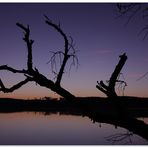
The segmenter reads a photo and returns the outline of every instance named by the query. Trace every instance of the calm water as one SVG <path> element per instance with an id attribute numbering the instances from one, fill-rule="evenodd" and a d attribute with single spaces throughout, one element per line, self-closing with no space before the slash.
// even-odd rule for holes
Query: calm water
<path id="1" fill-rule="evenodd" d="M 123 128 L 117 127 L 117 128 L 113 125 L 108 124 L 104 123 L 93 123 L 88 117 L 84 117 L 67 115 L 61 115 L 57 114 L 45 115 L 41 113 L 23 112 L 19 113 L 0 113 L 0 144 L 12 144 L 10 145 L 17 144 L 25 144 L 29 145 L 34 144 L 34 145 L 39 144 L 43 145 L 46 144 L 82 144 L 134 144 L 148 144 L 148 141 L 144 139 L 137 135 L 134 135 L 125 129 Z"/>

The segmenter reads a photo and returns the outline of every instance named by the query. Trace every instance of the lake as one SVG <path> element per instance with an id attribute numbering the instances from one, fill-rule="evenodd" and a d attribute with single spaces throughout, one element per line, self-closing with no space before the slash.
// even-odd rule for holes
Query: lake
<path id="1" fill-rule="evenodd" d="M 109 124 L 105 123 L 99 123 L 91 121 L 88 117 L 77 116 L 71 115 L 61 115 L 58 113 L 46 115 L 45 113 L 39 112 L 18 112 L 16 113 L 0 113 L 0 144 L 3 145 L 40 145 L 77 145 L 100 145 L 123 144 L 148 144 L 148 141 L 139 136 L 134 134 L 126 129 Z M 148 120 L 144 119 L 146 123 Z M 142 118 L 139 120 L 143 120 Z"/>

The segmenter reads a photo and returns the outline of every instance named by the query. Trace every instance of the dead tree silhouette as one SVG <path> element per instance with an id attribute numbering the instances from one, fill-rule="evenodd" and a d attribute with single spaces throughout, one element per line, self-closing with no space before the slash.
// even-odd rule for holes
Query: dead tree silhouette
<path id="1" fill-rule="evenodd" d="M 125 25 L 129 24 L 132 20 L 132 19 L 134 19 L 134 17 L 139 16 L 136 18 L 138 18 L 137 21 L 139 18 L 139 21 L 142 22 L 142 18 L 144 22 L 146 20 L 147 22 L 148 15 L 148 4 L 146 3 L 118 3 L 116 4 L 117 16 L 119 18 L 126 18 L 126 22 Z M 143 36 L 143 40 L 147 37 L 148 33 L 148 24 L 146 23 L 143 27 L 143 24 L 141 22 L 142 27 L 143 28 L 139 31 L 138 35 L 142 35 Z M 136 19 L 134 20 L 133 21 L 137 20 Z"/>
<path id="2" fill-rule="evenodd" d="M 124 25 L 127 25 L 132 19 L 132 18 L 136 17 L 134 16 L 137 15 L 138 12 L 141 11 L 142 7 L 142 3 L 117 3 L 117 5 L 116 5 L 118 17 L 123 17 L 123 16 L 127 18 L 126 24 Z M 144 14 L 144 12 L 141 13 L 143 13 L 143 17 L 145 17 Z"/>
<path id="3" fill-rule="evenodd" d="M 0 70 L 5 70 L 14 73 L 20 73 L 25 75 L 26 79 L 16 84 L 9 88 L 6 88 L 1 79 L 0 80 L 0 91 L 7 93 L 12 92 L 18 89 L 22 86 L 31 81 L 33 81 L 37 83 L 39 85 L 50 89 L 58 94 L 68 100 L 72 100 L 76 97 L 75 96 L 65 89 L 61 87 L 61 82 L 64 71 L 66 64 L 71 57 L 73 59 L 71 64 L 76 64 L 73 62 L 77 62 L 78 64 L 78 60 L 76 55 L 76 51 L 74 47 L 72 38 L 70 36 L 70 41 L 67 36 L 60 27 L 61 26 L 54 23 L 46 16 L 45 15 L 45 20 L 46 24 L 53 28 L 56 31 L 63 37 L 64 41 L 64 51 L 62 51 L 54 52 L 54 53 L 53 57 L 58 54 L 62 54 L 63 56 L 63 60 L 61 64 L 61 67 L 57 75 L 56 80 L 55 82 L 47 78 L 39 72 L 40 71 L 36 68 L 37 67 L 33 68 L 32 54 L 32 46 L 34 42 L 34 40 L 30 39 L 30 31 L 29 24 L 26 28 L 23 24 L 17 23 L 16 24 L 19 28 L 23 30 L 24 35 L 23 39 L 25 42 L 27 46 L 28 52 L 27 65 L 27 69 L 18 70 L 7 65 L 2 65 L 0 66 Z M 51 61 L 52 63 L 52 58 Z"/>
<path id="4" fill-rule="evenodd" d="M 116 83 L 121 83 L 125 85 L 125 86 L 127 85 L 126 82 L 118 79 L 121 71 L 127 59 L 126 53 L 123 54 L 119 56 L 120 59 L 118 63 L 115 68 L 115 69 L 112 74 L 109 81 L 108 80 L 108 85 L 104 84 L 105 83 L 101 80 L 99 83 L 97 80 L 98 85 L 97 83 L 96 88 L 103 92 L 104 93 L 110 98 L 118 97 L 117 96 L 117 94 L 115 90 Z"/>
<path id="5" fill-rule="evenodd" d="M 147 38 L 148 34 L 148 25 L 147 21 L 148 15 L 148 3 L 118 3 L 117 2 L 116 7 L 118 18 L 126 18 L 126 22 L 125 26 L 126 25 L 130 22 L 133 21 L 133 22 L 137 20 L 140 22 L 141 22 L 141 29 L 138 34 L 139 35 L 141 35 L 144 41 Z M 148 72 L 146 72 L 138 78 L 137 81 L 141 80 L 143 78 L 148 75 Z M 142 20 L 145 21 L 143 26 Z M 132 19 L 137 16 L 138 16 L 136 19 Z M 135 24 L 136 23 L 132 24 L 135 25 Z"/>

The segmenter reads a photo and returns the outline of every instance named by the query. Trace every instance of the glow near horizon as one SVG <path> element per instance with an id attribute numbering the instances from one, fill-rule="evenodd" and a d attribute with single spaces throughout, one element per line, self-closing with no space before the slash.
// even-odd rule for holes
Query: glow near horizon
<path id="1" fill-rule="evenodd" d="M 79 51 L 78 54 L 80 66 L 77 71 L 73 68 L 70 75 L 66 72 L 62 81 L 62 86 L 77 96 L 105 96 L 95 88 L 97 80 L 108 80 L 115 67 L 118 62 L 118 56 L 124 52 L 127 52 L 128 59 L 122 71 L 126 80 L 128 85 L 125 90 L 125 95 L 131 95 L 135 96 L 148 97 L 148 77 L 146 77 L 140 81 L 136 81 L 141 75 L 148 71 L 147 65 L 148 59 L 147 41 L 141 41 L 141 38 L 136 35 L 140 28 L 140 22 L 133 22 L 124 28 L 125 19 L 115 19 L 114 7 L 113 4 L 46 4 L 31 4 L 25 5 L 9 4 L 4 5 L 0 4 L 1 12 L 0 17 L 2 21 L 0 25 L 1 27 L 1 32 L 0 41 L 4 41 L 0 45 L 0 64 L 7 64 L 18 69 L 22 69 L 26 67 L 26 48 L 25 44 L 22 40 L 22 33 L 20 29 L 15 26 L 15 23 L 19 21 L 20 23 L 29 24 L 31 29 L 31 36 L 35 41 L 33 47 L 33 57 L 34 65 L 38 68 L 40 72 L 44 74 L 49 78 L 54 78 L 50 71 L 50 65 L 46 64 L 50 57 L 49 50 L 58 50 L 63 48 L 63 41 L 59 35 L 53 29 L 48 27 L 44 22 L 43 14 L 45 14 L 54 21 L 57 22 L 60 20 L 62 27 L 66 34 L 71 35 L 76 43 L 76 47 Z M 46 96 L 56 97 L 55 93 L 43 87 L 37 86 L 33 83 L 29 83 L 12 93 L 6 94 L 0 92 L 0 97 L 30 98 L 38 98 Z M 1 70 L 0 75 L 6 86 L 10 86 L 23 79 L 25 77 L 7 72 L 2 72 Z M 9 9 L 10 13 L 6 13 Z"/>

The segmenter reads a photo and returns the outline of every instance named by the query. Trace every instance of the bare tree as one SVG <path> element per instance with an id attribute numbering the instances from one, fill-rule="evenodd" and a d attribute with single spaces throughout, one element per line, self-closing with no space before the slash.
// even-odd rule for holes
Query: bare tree
<path id="1" fill-rule="evenodd" d="M 67 36 L 60 27 L 60 25 L 58 25 L 49 20 L 49 19 L 46 15 L 45 17 L 45 21 L 47 25 L 48 25 L 54 29 L 63 37 L 64 41 L 64 51 L 52 52 L 54 53 L 50 61 L 48 62 L 51 62 L 53 65 L 53 57 L 54 59 L 57 54 L 62 54 L 63 58 L 60 69 L 57 75 L 56 80 L 55 82 L 47 78 L 39 72 L 40 71 L 36 68 L 37 67 L 33 68 L 32 54 L 32 46 L 34 42 L 31 38 L 30 40 L 30 31 L 29 24 L 26 28 L 23 24 L 17 23 L 16 24 L 19 28 L 23 30 L 24 35 L 23 39 L 25 42 L 27 46 L 28 52 L 27 65 L 27 69 L 18 70 L 7 65 L 2 65 L 0 66 L 0 70 L 5 70 L 14 73 L 20 73 L 25 75 L 26 79 L 16 84 L 9 88 L 6 88 L 1 79 L 0 80 L 0 91 L 7 93 L 12 92 L 29 82 L 32 81 L 33 81 L 42 86 L 50 89 L 58 94 L 68 100 L 72 100 L 76 97 L 75 96 L 65 89 L 61 87 L 61 82 L 64 71 L 66 64 L 71 57 L 72 59 L 72 64 L 78 63 L 78 60 L 76 55 L 76 51 L 74 47 L 72 38 L 70 36 L 70 40 L 69 41 Z"/>
<path id="2" fill-rule="evenodd" d="M 124 84 L 125 87 L 127 85 L 126 82 L 118 79 L 121 71 L 127 59 L 126 53 L 123 53 L 125 54 L 119 56 L 120 59 L 116 67 L 115 68 L 114 72 L 112 74 L 109 81 L 108 80 L 108 85 L 104 84 L 105 83 L 101 80 L 99 83 L 97 80 L 98 85 L 97 83 L 96 87 L 98 89 L 107 95 L 108 97 L 113 98 L 117 96 L 117 94 L 115 90 L 116 83 L 119 83 Z"/>
<path id="3" fill-rule="evenodd" d="M 124 17 L 126 18 L 126 22 L 125 26 L 126 25 L 131 21 L 132 21 L 133 18 L 139 15 L 139 18 L 141 22 L 141 18 L 145 21 L 147 22 L 148 16 L 148 4 L 146 3 L 118 3 L 117 5 L 116 3 L 116 8 L 118 17 L 120 18 Z M 143 40 L 147 37 L 148 33 L 148 24 L 145 24 L 139 32 L 139 36 L 140 34 L 143 35 Z M 143 25 L 142 23 L 141 25 Z"/>
<path id="4" fill-rule="evenodd" d="M 141 24 L 141 29 L 138 34 L 138 35 L 142 35 L 143 36 L 143 40 L 145 40 L 148 35 L 148 3 L 117 3 L 116 5 L 118 17 L 122 18 L 123 17 L 127 18 L 126 24 L 127 24 L 131 21 L 132 21 L 133 18 L 139 15 L 139 19 L 140 23 L 143 18 L 143 21 L 145 21 L 144 27 L 142 22 Z M 137 79 L 137 81 L 140 80 L 145 77 L 148 73 L 147 71 L 146 73 L 142 75 L 142 76 Z"/>

